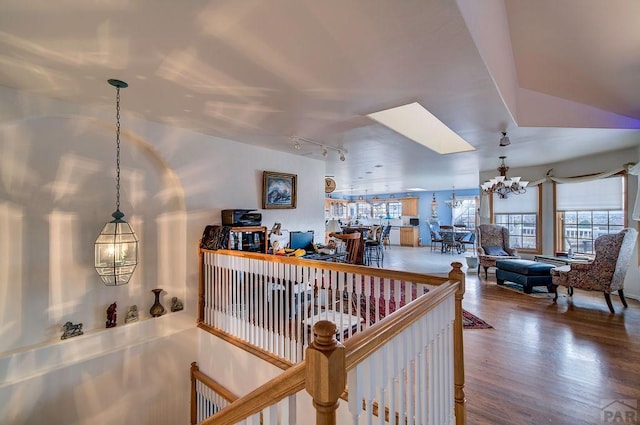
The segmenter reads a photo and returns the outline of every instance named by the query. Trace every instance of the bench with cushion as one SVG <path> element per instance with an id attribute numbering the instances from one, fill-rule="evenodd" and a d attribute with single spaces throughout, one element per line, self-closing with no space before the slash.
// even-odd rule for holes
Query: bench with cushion
<path id="1" fill-rule="evenodd" d="M 496 280 L 499 285 L 503 285 L 505 280 L 522 285 L 524 293 L 531 294 L 534 286 L 546 286 L 550 293 L 554 293 L 556 289 L 552 282 L 550 270 L 554 268 L 554 265 L 522 259 L 505 259 L 496 261 Z"/>

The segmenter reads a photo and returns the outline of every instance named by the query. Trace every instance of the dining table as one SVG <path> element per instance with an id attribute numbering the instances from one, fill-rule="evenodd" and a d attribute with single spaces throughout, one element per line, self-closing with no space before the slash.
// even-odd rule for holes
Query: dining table
<path id="1" fill-rule="evenodd" d="M 465 251 L 464 245 L 461 241 L 470 231 L 465 228 L 456 227 L 452 226 L 440 226 L 439 232 L 442 237 L 442 253 L 446 253 L 455 251 L 459 254 Z"/>

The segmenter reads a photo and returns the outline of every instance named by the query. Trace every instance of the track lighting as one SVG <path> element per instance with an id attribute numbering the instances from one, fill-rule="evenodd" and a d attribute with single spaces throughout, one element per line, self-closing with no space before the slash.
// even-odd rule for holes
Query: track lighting
<path id="1" fill-rule="evenodd" d="M 503 147 L 506 146 L 510 145 L 511 142 L 510 141 L 509 137 L 508 137 L 506 132 L 502 132 L 502 138 L 500 139 L 499 146 Z"/>
<path id="2" fill-rule="evenodd" d="M 316 141 L 297 136 L 291 136 L 290 138 L 294 143 L 293 147 L 297 150 L 303 149 L 302 148 L 301 142 L 319 146 L 321 150 L 320 152 L 322 156 L 326 158 L 328 155 L 328 151 L 332 150 L 338 153 L 338 156 L 341 161 L 346 161 L 346 150 L 342 148 L 333 147 L 333 146 L 317 142 Z"/>

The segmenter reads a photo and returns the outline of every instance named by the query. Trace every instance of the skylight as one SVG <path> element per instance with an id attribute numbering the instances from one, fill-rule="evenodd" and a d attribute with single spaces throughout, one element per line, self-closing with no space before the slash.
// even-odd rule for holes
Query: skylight
<path id="1" fill-rule="evenodd" d="M 414 102 L 409 104 L 369 114 L 367 115 L 373 119 L 412 140 L 440 154 L 447 154 L 475 150 L 475 148 L 459 136 L 418 103 Z"/>

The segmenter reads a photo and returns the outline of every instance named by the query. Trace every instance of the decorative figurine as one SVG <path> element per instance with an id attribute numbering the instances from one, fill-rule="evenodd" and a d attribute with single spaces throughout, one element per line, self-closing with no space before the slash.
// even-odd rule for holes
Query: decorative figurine
<path id="1" fill-rule="evenodd" d="M 128 323 L 135 322 L 139 320 L 138 310 L 137 305 L 133 304 L 135 305 L 130 306 L 127 312 L 125 319 L 125 323 Z"/>
<path id="2" fill-rule="evenodd" d="M 173 297 L 172 299 L 171 310 L 173 312 L 180 311 L 184 309 L 183 304 L 177 297 Z"/>
<path id="3" fill-rule="evenodd" d="M 434 192 L 432 196 L 431 207 L 431 221 L 438 221 L 438 216 L 437 211 L 438 205 L 435 194 Z"/>
<path id="4" fill-rule="evenodd" d="M 108 307 L 107 311 L 107 315 L 106 328 L 111 328 L 116 326 L 116 322 L 117 316 L 116 310 L 117 306 L 115 301 Z"/>
<path id="5" fill-rule="evenodd" d="M 63 329 L 63 333 L 61 337 L 62 340 L 73 337 L 81 335 L 83 335 L 82 327 L 82 323 L 74 324 L 69 321 L 64 324 Z"/>

